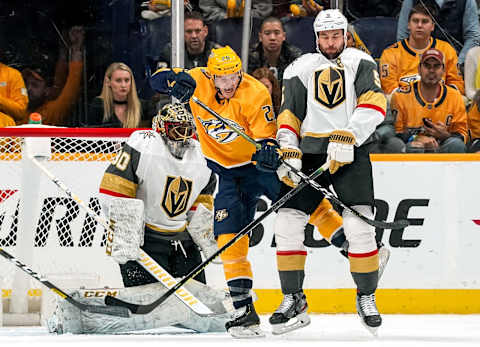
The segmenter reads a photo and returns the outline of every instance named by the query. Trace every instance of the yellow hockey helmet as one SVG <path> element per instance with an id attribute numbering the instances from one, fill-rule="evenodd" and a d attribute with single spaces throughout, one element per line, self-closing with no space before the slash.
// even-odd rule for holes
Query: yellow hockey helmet
<path id="1" fill-rule="evenodd" d="M 241 72 L 242 64 L 241 60 L 234 50 L 228 46 L 227 46 L 216 49 L 212 49 L 207 63 L 207 67 L 211 75 L 221 76 L 222 75 L 226 75 L 238 72 Z"/>

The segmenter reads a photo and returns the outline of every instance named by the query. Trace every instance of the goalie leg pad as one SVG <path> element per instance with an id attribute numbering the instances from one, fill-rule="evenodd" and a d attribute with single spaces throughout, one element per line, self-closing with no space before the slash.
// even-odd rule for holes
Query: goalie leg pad
<path id="1" fill-rule="evenodd" d="M 223 301 L 228 300 L 225 291 L 215 289 L 202 284 L 192 279 L 184 286 L 207 305 L 215 314 L 207 317 L 197 315 L 175 296 L 169 297 L 165 302 L 150 313 L 145 315 L 133 315 L 129 318 L 123 318 L 81 311 L 64 300 L 57 297 L 57 307 L 54 313 L 48 320 L 47 325 L 50 332 L 60 334 L 64 333 L 81 334 L 110 334 L 146 330 L 176 325 L 199 332 L 225 332 L 225 322 L 231 319 L 232 314 L 226 310 Z M 95 296 L 106 292 L 116 293 L 116 297 L 125 301 L 140 304 L 150 303 L 165 293 L 167 289 L 159 283 L 155 283 L 142 286 L 118 289 L 80 289 L 70 293 L 76 300 L 90 304 L 104 305 L 103 298 Z"/>
<path id="2" fill-rule="evenodd" d="M 144 242 L 144 205 L 142 200 L 127 198 L 112 198 L 108 209 L 110 222 L 110 229 L 108 233 L 106 249 L 106 253 L 112 256 L 113 259 L 120 264 L 124 264 L 129 260 L 136 260 L 140 258 L 140 248 Z"/>

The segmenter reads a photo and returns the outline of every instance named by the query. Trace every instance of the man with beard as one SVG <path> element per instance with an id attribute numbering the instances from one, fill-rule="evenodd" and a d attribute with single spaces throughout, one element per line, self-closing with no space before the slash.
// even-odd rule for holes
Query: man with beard
<path id="1" fill-rule="evenodd" d="M 207 65 L 208 58 L 213 48 L 219 48 L 220 46 L 216 43 L 206 39 L 208 32 L 208 26 L 206 25 L 202 16 L 199 12 L 185 12 L 184 21 L 184 40 L 185 44 L 184 67 L 187 69 L 191 69 L 197 67 L 202 67 Z M 158 68 L 171 66 L 171 42 L 165 46 L 157 65 Z"/>
<path id="2" fill-rule="evenodd" d="M 75 26 L 69 30 L 70 50 L 70 61 L 68 65 L 68 76 L 64 86 L 60 94 L 52 100 L 54 79 L 53 66 L 47 61 L 41 62 L 35 62 L 22 71 L 22 73 L 28 92 L 29 101 L 27 111 L 27 113 L 37 112 L 41 114 L 43 124 L 60 126 L 68 124 L 68 117 L 73 105 L 76 101 L 80 90 L 83 67 L 83 54 L 85 33 L 83 27 Z"/>
<path id="3" fill-rule="evenodd" d="M 302 54 L 302 51 L 298 48 L 286 42 L 286 35 L 281 21 L 278 18 L 270 17 L 265 19 L 262 23 L 259 35 L 259 41 L 255 47 L 250 52 L 249 57 L 248 72 L 251 73 L 261 67 L 268 67 L 273 71 L 276 78 L 281 82 L 283 77 L 283 72 L 287 66 Z"/>
<path id="4" fill-rule="evenodd" d="M 424 152 L 464 153 L 466 149 L 465 144 L 468 135 L 466 110 L 460 94 L 457 90 L 446 85 L 441 81 L 445 68 L 445 59 L 443 53 L 436 49 L 430 49 L 423 53 L 418 70 L 420 75 L 420 81 L 416 81 L 409 85 L 401 88 L 393 94 L 391 102 L 392 111 L 396 116 L 395 130 L 397 134 L 407 145 L 407 151 Z"/>
<path id="5" fill-rule="evenodd" d="M 382 91 L 376 65 L 371 56 L 355 48 L 347 48 L 347 20 L 339 10 L 323 10 L 317 16 L 313 24 L 318 53 L 305 54 L 288 66 L 284 73 L 283 86 L 283 101 L 277 121 L 277 141 L 283 153 L 290 153 L 284 160 L 308 176 L 328 161 L 330 169 L 316 180 L 326 188 L 331 185 L 342 202 L 369 218 L 373 218 L 374 195 L 372 169 L 369 154 L 375 142 L 374 130 L 384 120 L 386 109 L 386 98 Z M 304 228 L 324 197 L 322 193 L 307 185 L 279 209 L 275 224 L 275 236 L 277 251 L 277 262 L 281 286 L 284 299 L 270 319 L 273 333 L 280 333 L 307 325 L 310 321 L 307 315 L 307 303 L 303 288 L 307 252 L 304 245 Z M 375 292 L 378 284 L 379 252 L 375 238 L 375 228 L 367 224 L 345 209 L 342 214 L 344 231 L 348 244 L 348 256 L 351 274 L 357 289 L 356 301 L 357 311 L 362 323 L 374 334 L 383 321 L 376 307 Z M 294 183 L 299 184 L 300 178 L 282 164 L 277 171 L 279 177 L 287 177 Z M 280 192 L 284 194 L 291 188 L 283 184 Z"/>

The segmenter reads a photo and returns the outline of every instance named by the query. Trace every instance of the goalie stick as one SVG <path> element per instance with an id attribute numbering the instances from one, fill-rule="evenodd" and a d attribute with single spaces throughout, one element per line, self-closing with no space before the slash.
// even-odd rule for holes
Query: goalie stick
<path id="1" fill-rule="evenodd" d="M 370 219 L 362 214 L 346 205 L 335 195 L 331 191 L 317 183 L 314 179 L 310 178 L 302 172 L 283 160 L 282 163 L 288 167 L 293 172 L 315 189 L 323 193 L 327 197 L 348 211 L 368 224 L 376 228 L 387 229 L 401 229 L 406 227 L 410 224 L 407 220 L 403 219 L 392 222 L 388 222 Z M 206 105 L 196 97 L 192 95 L 192 100 L 237 134 L 255 146 L 257 150 L 261 148 L 261 145 L 252 138 L 231 124 L 228 119 L 225 119 L 212 109 Z"/>
<path id="2" fill-rule="evenodd" d="M 85 304 L 77 301 L 69 295 L 53 284 L 46 278 L 32 270 L 26 265 L 4 250 L 0 247 L 0 255 L 9 261 L 29 275 L 39 281 L 48 288 L 65 300 L 82 311 L 86 311 L 92 313 L 104 314 L 109 315 L 128 318 L 130 315 L 130 311 L 124 307 L 101 306 Z"/>
<path id="3" fill-rule="evenodd" d="M 211 262 L 218 256 L 252 230 L 264 220 L 269 215 L 273 212 L 279 209 L 282 205 L 296 194 L 308 184 L 304 179 L 294 188 L 293 188 L 276 202 L 266 211 L 256 219 L 251 222 L 235 235 L 232 239 L 219 249 L 202 263 L 198 265 L 188 274 L 159 298 L 150 304 L 142 305 L 130 303 L 121 300 L 111 296 L 105 296 L 105 302 L 107 305 L 127 307 L 133 314 L 148 314 L 160 305 L 180 287 L 199 273 Z M 329 166 L 328 160 L 323 166 L 319 168 L 309 176 L 310 179 L 314 179 L 320 176 Z"/>
<path id="4" fill-rule="evenodd" d="M 113 232 L 108 221 L 103 218 L 90 208 L 85 203 L 80 197 L 73 192 L 62 182 L 56 177 L 35 158 L 31 156 L 30 158 L 34 164 L 44 172 L 52 182 L 65 192 L 66 195 L 72 199 L 89 214 L 101 225 L 109 232 Z M 171 275 L 152 258 L 148 254 L 142 250 L 141 255 L 142 258 L 137 262 L 156 279 L 166 287 L 169 289 L 174 285 L 178 283 L 175 278 Z M 175 295 L 186 305 L 196 313 L 202 316 L 206 316 L 214 314 L 210 309 L 185 288 L 180 288 L 180 285 L 175 292 Z"/>

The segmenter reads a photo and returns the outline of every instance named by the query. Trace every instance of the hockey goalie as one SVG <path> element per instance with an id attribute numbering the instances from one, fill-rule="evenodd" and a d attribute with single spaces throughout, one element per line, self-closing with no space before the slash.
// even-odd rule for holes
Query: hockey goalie
<path id="1" fill-rule="evenodd" d="M 166 104 L 153 120 L 153 131 L 135 131 L 117 155 L 115 161 L 107 167 L 100 185 L 100 192 L 103 214 L 108 217 L 110 227 L 108 231 L 106 252 L 117 263 L 125 287 L 114 291 L 117 299 L 137 304 L 149 304 L 157 299 L 176 283 L 176 279 L 186 275 L 202 262 L 201 251 L 207 259 L 218 250 L 213 235 L 213 195 L 216 185 L 216 177 L 207 166 L 197 141 L 192 138 L 195 130 L 192 115 L 180 104 Z M 225 322 L 231 319 L 229 298 L 225 291 L 212 288 L 206 285 L 205 275 L 202 271 L 152 312 L 144 315 L 132 315 L 128 318 L 115 317 L 82 311 L 59 299 L 54 315 L 48 320 L 49 331 L 59 333 L 117 333 L 171 326 L 178 326 L 200 332 L 212 332 L 225 331 Z M 70 293 L 73 297 L 91 304 L 103 305 L 103 298 L 92 299 L 85 297 L 83 288 Z"/>

